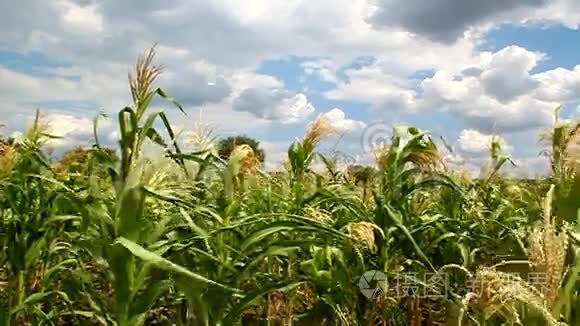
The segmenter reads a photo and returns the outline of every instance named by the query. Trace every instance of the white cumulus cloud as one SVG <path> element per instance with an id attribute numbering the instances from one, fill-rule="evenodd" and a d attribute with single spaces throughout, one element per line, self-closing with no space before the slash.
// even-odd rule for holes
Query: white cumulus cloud
<path id="1" fill-rule="evenodd" d="M 327 112 L 320 114 L 323 118 L 330 122 L 330 123 L 337 132 L 341 134 L 345 134 L 360 133 L 366 126 L 366 122 L 346 118 L 345 112 L 337 108 L 335 108 Z"/>
<path id="2" fill-rule="evenodd" d="M 315 111 L 314 106 L 310 103 L 305 95 L 301 93 L 293 94 L 282 89 L 262 88 L 250 88 L 243 91 L 233 102 L 233 109 L 237 111 L 249 112 L 262 119 L 279 121 L 283 123 L 295 123 L 302 122 Z"/>
<path id="3" fill-rule="evenodd" d="M 471 129 L 465 129 L 460 133 L 459 138 L 457 142 L 459 147 L 462 151 L 472 154 L 481 154 L 489 152 L 494 136 L 502 146 L 504 150 L 509 148 L 504 138 L 500 136 L 496 136 L 487 134 L 484 134 L 479 131 Z"/>

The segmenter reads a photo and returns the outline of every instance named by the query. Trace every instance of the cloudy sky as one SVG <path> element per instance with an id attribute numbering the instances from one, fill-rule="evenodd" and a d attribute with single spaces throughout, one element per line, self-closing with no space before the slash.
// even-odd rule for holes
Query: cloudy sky
<path id="1" fill-rule="evenodd" d="M 325 144 L 364 162 L 368 143 L 385 136 L 393 124 L 412 124 L 444 137 L 454 149 L 454 160 L 476 165 L 485 155 L 492 133 L 499 134 L 521 169 L 534 173 L 542 172 L 546 163 L 539 157 L 538 132 L 552 123 L 554 108 L 562 104 L 565 117 L 574 118 L 580 110 L 580 2 L 576 0 L 319 0 L 315 1 L 295 0 L 167 0 L 24 0 L 19 2 L 0 1 L 0 123 L 6 125 L 0 132 L 8 136 L 24 129 L 35 109 L 39 107 L 51 124 L 53 132 L 66 138 L 56 144 L 64 149 L 74 143 L 91 144 L 92 119 L 100 111 L 112 114 L 129 102 L 127 74 L 137 54 L 158 41 L 158 61 L 166 67 L 159 84 L 187 107 L 187 117 L 167 107 L 176 128 L 186 131 L 193 129 L 199 119 L 215 127 L 224 136 L 243 133 L 261 140 L 268 156 L 268 166 L 275 166 L 291 141 L 303 133 L 306 123 L 323 113 L 332 122 L 341 135 Z M 113 144 L 116 137 L 114 121 L 110 118 L 99 125 L 104 138 Z"/>

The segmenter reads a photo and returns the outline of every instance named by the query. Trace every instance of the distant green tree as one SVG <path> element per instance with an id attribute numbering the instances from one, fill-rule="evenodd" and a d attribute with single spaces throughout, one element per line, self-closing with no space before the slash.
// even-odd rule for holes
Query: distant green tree
<path id="1" fill-rule="evenodd" d="M 351 165 L 347 167 L 347 173 L 357 186 L 359 186 L 362 188 L 362 192 L 363 200 L 367 200 L 370 194 L 369 187 L 371 187 L 373 183 L 378 172 L 376 169 L 370 166 L 356 165 Z"/>
<path id="2" fill-rule="evenodd" d="M 229 159 L 230 155 L 236 146 L 245 144 L 251 147 L 259 161 L 263 163 L 265 159 L 265 155 L 264 150 L 260 148 L 260 143 L 254 139 L 244 135 L 238 136 L 233 136 L 225 138 L 220 140 L 218 144 L 218 154 L 221 158 L 225 160 Z"/>
<path id="3" fill-rule="evenodd" d="M 14 145 L 16 144 L 16 140 L 12 137 L 6 138 L 3 137 L 5 136 L 0 135 L 0 145 Z"/>
<path id="4" fill-rule="evenodd" d="M 114 163 L 118 161 L 117 155 L 114 149 L 104 147 L 97 149 L 86 149 L 81 146 L 77 146 L 66 151 L 56 163 L 54 169 L 57 174 L 60 178 L 66 178 L 71 179 L 77 182 L 84 180 L 94 173 L 102 177 L 107 175 L 106 170 L 101 167 L 98 163 Z"/>
<path id="5" fill-rule="evenodd" d="M 354 179 L 355 183 L 359 185 L 366 184 L 372 182 L 374 177 L 378 170 L 370 166 L 354 165 L 350 165 L 347 169 L 348 174 Z"/>
<path id="6" fill-rule="evenodd" d="M 89 152 L 81 146 L 78 146 L 71 149 L 64 153 L 58 163 L 57 171 L 65 173 L 81 173 L 86 174 L 87 164 L 89 157 Z"/>

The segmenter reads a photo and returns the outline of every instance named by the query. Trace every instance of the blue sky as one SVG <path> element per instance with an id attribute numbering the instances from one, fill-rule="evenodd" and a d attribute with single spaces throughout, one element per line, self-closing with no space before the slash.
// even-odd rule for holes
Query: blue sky
<path id="1" fill-rule="evenodd" d="M 580 5 L 574 0 L 478 2 L 474 0 L 397 1 L 393 0 L 343 0 L 310 2 L 301 0 L 258 0 L 250 2 L 230 1 L 169 0 L 161 5 L 156 1 L 72 0 L 45 1 L 31 0 L 0 7 L 0 106 L 2 133 L 16 136 L 25 128 L 36 107 L 41 110 L 55 133 L 65 137 L 51 145 L 61 151 L 75 144 L 91 145 L 92 119 L 98 112 L 113 113 L 128 103 L 127 74 L 137 53 L 158 41 L 158 60 L 166 69 L 158 83 L 185 105 L 188 115 L 184 116 L 166 107 L 174 125 L 186 139 L 200 122 L 213 126 L 220 135 L 245 134 L 258 138 L 265 149 L 269 168 L 278 167 L 290 142 L 303 134 L 308 123 L 320 115 L 329 120 L 341 134 L 322 145 L 324 149 L 337 148 L 361 163 L 370 163 L 371 156 L 362 145 L 389 134 L 392 125 L 412 124 L 443 137 L 455 150 L 445 154 L 450 162 L 475 172 L 484 162 L 492 134 L 501 136 L 507 149 L 519 164 L 518 173 L 532 175 L 546 172 L 546 161 L 537 155 L 541 148 L 537 141 L 539 132 L 553 123 L 553 109 L 562 104 L 564 118 L 576 118 L 580 105 Z M 110 118 L 100 124 L 101 139 L 114 146 L 116 140 L 115 123 Z"/>

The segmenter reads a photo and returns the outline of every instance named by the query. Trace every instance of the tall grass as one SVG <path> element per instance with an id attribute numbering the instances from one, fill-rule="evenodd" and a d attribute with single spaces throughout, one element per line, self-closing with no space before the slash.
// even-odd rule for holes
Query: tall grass
<path id="1" fill-rule="evenodd" d="M 152 111 L 151 102 L 157 97 L 169 104 L 170 110 L 184 110 L 165 90 L 154 87 L 160 73 L 153 48 L 140 57 L 128 80 L 133 102 L 117 112 L 120 140 L 116 149 L 103 147 L 96 139 L 91 149 L 76 148 L 57 161 L 43 149 L 51 138 L 39 114 L 20 142 L 2 140 L 0 147 L 0 320 L 3 325 L 286 325 L 440 325 L 445 322 L 457 325 L 556 324 L 578 325 L 580 246 L 575 145 L 579 125 L 557 123 L 549 135 L 552 176 L 534 181 L 513 179 L 501 173 L 504 165 L 512 160 L 502 153 L 498 140 L 490 143 L 491 166 L 476 180 L 446 167 L 434 140 L 428 133 L 411 126 L 395 127 L 390 145 L 376 149 L 376 166 L 341 170 L 330 155 L 318 152 L 317 144 L 335 131 L 322 116 L 308 126 L 304 137 L 289 146 L 286 165 L 277 172 L 264 172 L 257 156 L 249 146 L 237 146 L 226 161 L 218 156 L 211 131 L 200 128 L 194 152 L 183 151 L 164 111 Z M 384 292 L 379 298 L 368 299 L 359 290 L 359 278 L 374 269 L 387 276 L 380 285 Z M 543 287 L 525 278 L 531 272 L 547 274 Z M 162 149 L 163 154 L 152 156 L 143 151 L 149 142 Z M 318 159 L 327 170 L 315 171 L 313 165 Z M 428 282 L 435 276 L 447 284 Z M 437 297 L 417 294 L 444 293 Z M 482 285 L 471 289 L 469 281 Z M 409 286 L 401 292 L 401 281 Z"/>

